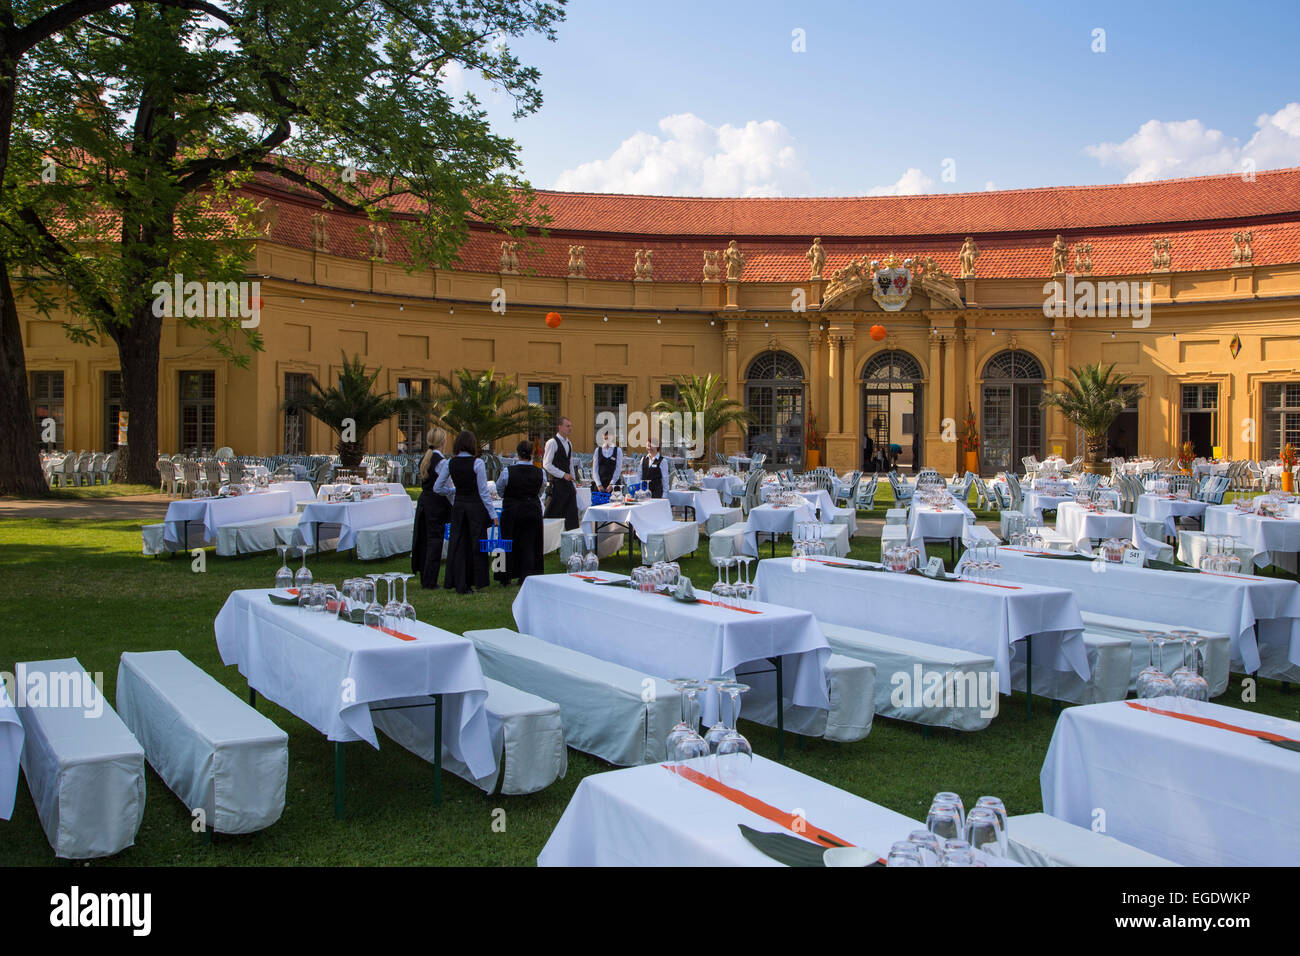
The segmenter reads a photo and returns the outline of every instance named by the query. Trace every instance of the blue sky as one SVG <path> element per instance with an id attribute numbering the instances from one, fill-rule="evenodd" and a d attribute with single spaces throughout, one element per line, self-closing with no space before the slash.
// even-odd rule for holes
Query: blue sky
<path id="1" fill-rule="evenodd" d="M 693 195 L 862 195 L 874 192 L 945 192 L 1115 182 L 1239 171 L 1245 161 L 1261 169 L 1300 165 L 1300 2 L 980 2 L 866 3 L 573 0 L 555 45 L 533 40 L 512 45 L 517 54 L 542 70 L 543 109 L 516 123 L 500 98 L 485 97 L 496 129 L 519 140 L 527 176 L 538 187 Z M 803 30 L 806 52 L 793 52 L 794 30 Z M 1104 30 L 1105 52 L 1094 52 L 1096 29 Z"/>

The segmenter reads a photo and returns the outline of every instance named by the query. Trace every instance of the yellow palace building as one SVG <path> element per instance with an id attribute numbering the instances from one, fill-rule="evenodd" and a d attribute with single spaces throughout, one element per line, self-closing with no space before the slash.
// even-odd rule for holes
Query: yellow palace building
<path id="1" fill-rule="evenodd" d="M 748 432 L 723 435 L 723 451 L 767 451 L 769 463 L 803 463 L 810 426 L 821 436 L 823 460 L 840 471 L 862 466 L 869 449 L 899 445 L 899 465 L 958 471 L 962 422 L 972 410 L 981 436 L 980 471 L 986 475 L 1059 448 L 1066 457 L 1083 452 L 1082 435 L 1038 400 L 1074 364 L 1110 362 L 1144 393 L 1111 428 L 1109 454 L 1168 456 L 1186 439 L 1201 453 L 1266 459 L 1300 436 L 1300 174 L 1300 169 L 1134 184 L 898 197 L 729 199 L 540 192 L 552 219 L 547 235 L 516 243 L 476 225 L 454 268 L 410 272 L 398 231 L 328 210 L 289 183 L 263 176 L 247 188 L 262 203 L 261 234 L 248 276 L 261 281 L 263 350 L 241 369 L 205 347 L 204 335 L 170 319 L 164 323 L 158 401 L 161 452 L 230 446 L 239 454 L 329 453 L 334 439 L 322 425 L 279 410 L 285 398 L 337 373 L 342 352 L 383 368 L 379 385 L 395 393 L 417 392 L 457 368 L 496 369 L 552 414 L 571 417 L 578 449 L 590 449 L 597 415 L 624 405 L 635 411 L 673 393 L 672 377 L 713 372 L 757 419 Z M 22 316 L 34 418 L 58 420 L 57 448 L 108 450 L 115 446 L 120 375 L 114 347 L 71 345 L 57 322 L 26 308 Z M 418 450 L 424 423 L 401 417 L 370 433 L 371 451 Z M 549 311 L 563 317 L 557 329 L 544 322 Z"/>

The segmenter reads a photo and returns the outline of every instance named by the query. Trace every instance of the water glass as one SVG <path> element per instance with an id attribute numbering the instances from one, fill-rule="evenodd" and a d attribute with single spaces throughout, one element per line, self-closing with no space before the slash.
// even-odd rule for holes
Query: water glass
<path id="1" fill-rule="evenodd" d="M 976 806 L 967 818 L 964 830 L 964 839 L 974 849 L 979 849 L 999 857 L 1004 855 L 1004 839 L 1000 822 L 997 815 L 992 808 Z"/>
<path id="2" fill-rule="evenodd" d="M 886 867 L 922 867 L 926 865 L 920 848 L 908 841 L 900 841 L 892 845 L 886 860 Z"/>
<path id="3" fill-rule="evenodd" d="M 975 865 L 975 859 L 973 849 L 965 839 L 945 839 L 941 846 L 941 867 L 970 867 Z"/>
<path id="4" fill-rule="evenodd" d="M 942 801 L 935 801 L 927 814 L 926 825 L 927 829 L 941 839 L 958 838 L 963 832 L 962 814 L 956 805 L 950 802 Z"/>
<path id="5" fill-rule="evenodd" d="M 907 841 L 920 849 L 924 865 L 933 867 L 938 866 L 941 860 L 942 851 L 939 839 L 935 834 L 925 829 L 918 829 L 912 831 L 908 836 Z"/>

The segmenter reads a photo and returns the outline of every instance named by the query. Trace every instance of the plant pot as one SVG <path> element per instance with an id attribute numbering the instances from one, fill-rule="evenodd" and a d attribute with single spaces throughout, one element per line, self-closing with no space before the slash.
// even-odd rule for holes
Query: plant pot
<path id="1" fill-rule="evenodd" d="M 1111 466 L 1109 462 L 1093 462 L 1085 461 L 1082 466 L 1085 472 L 1107 475 L 1111 474 Z"/>
<path id="2" fill-rule="evenodd" d="M 1281 484 L 1282 490 L 1289 493 L 1294 491 L 1294 476 L 1291 471 L 1287 470 L 1282 472 L 1281 477 Z"/>
<path id="3" fill-rule="evenodd" d="M 977 474 L 979 473 L 978 452 L 974 451 L 967 451 L 965 454 L 965 471 Z"/>
<path id="4" fill-rule="evenodd" d="M 806 450 L 806 467 L 810 469 L 820 467 L 820 450 Z"/>

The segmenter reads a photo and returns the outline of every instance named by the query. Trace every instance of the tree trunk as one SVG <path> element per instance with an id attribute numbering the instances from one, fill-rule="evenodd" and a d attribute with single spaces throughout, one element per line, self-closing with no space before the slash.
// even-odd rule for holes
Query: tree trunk
<path id="1" fill-rule="evenodd" d="M 115 480 L 141 484 L 156 484 L 159 478 L 156 466 L 159 448 L 158 430 L 159 375 L 161 319 L 152 315 L 148 302 L 133 315 L 131 326 L 114 325 L 109 331 L 118 347 L 122 381 L 122 408 L 129 413 L 128 430 L 128 443 L 120 456 Z"/>
<path id="2" fill-rule="evenodd" d="M 36 496 L 47 492 L 47 485 L 41 468 L 30 404 L 21 331 L 6 260 L 0 255 L 0 400 L 0 495 Z"/>

